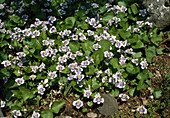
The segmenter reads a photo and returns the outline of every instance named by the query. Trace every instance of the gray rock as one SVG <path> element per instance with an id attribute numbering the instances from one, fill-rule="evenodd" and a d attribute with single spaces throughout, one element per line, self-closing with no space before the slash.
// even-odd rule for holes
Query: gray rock
<path id="1" fill-rule="evenodd" d="M 150 16 L 151 17 L 148 17 L 147 21 L 153 23 L 154 26 L 155 24 L 156 28 L 157 26 L 159 30 L 162 30 L 167 27 L 170 26 L 170 9 L 169 5 L 165 5 L 165 3 L 168 4 L 166 3 L 170 1 L 168 0 L 141 0 L 141 2 L 142 2 L 146 9 L 146 10 Z"/>
<path id="2" fill-rule="evenodd" d="M 118 105 L 116 99 L 112 96 L 108 94 L 102 94 L 100 95 L 104 98 L 104 102 L 102 106 L 98 108 L 97 108 L 101 114 L 105 115 L 106 116 L 110 116 L 116 114 L 114 113 L 118 113 Z"/>

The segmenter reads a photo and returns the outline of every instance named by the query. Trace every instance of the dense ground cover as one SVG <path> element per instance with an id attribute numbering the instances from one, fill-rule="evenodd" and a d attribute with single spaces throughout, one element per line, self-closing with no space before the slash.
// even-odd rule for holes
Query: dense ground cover
<path id="1" fill-rule="evenodd" d="M 168 84 L 170 75 L 168 74 L 169 70 L 169 43 L 170 32 L 167 31 L 161 32 L 149 22 L 145 22 L 147 15 L 146 11 L 140 3 L 134 0 L 130 1 L 108 0 L 81 1 L 75 0 L 25 0 L 21 1 L 1 0 L 0 5 L 0 15 L 2 16 L 0 22 L 0 56 L 0 80 L 1 84 L 0 89 L 1 93 L 0 100 L 0 106 L 3 112 L 7 116 L 19 117 L 50 118 L 65 115 L 76 117 L 85 117 L 91 111 L 102 117 L 168 117 L 169 93 L 169 89 Z M 118 107 L 119 112 L 111 116 L 104 115 L 96 109 L 108 102 L 102 97 L 102 93 L 112 95 L 117 99 Z"/>

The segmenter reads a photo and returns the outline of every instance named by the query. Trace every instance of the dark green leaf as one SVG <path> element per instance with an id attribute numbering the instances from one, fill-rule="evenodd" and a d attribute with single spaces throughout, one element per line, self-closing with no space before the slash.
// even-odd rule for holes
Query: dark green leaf
<path id="1" fill-rule="evenodd" d="M 117 89 L 113 90 L 112 89 L 111 94 L 112 96 L 117 97 L 119 96 L 119 90 Z"/>
<path id="2" fill-rule="evenodd" d="M 95 69 L 94 65 L 90 65 L 89 67 L 88 65 L 88 71 L 86 73 L 87 75 L 91 75 L 94 74 L 95 70 Z"/>
<path id="3" fill-rule="evenodd" d="M 160 36 L 155 36 L 157 37 L 152 37 L 151 40 L 155 45 L 158 45 L 158 43 L 156 42 L 161 41 L 162 41 L 162 37 Z"/>
<path id="4" fill-rule="evenodd" d="M 143 70 L 142 72 L 137 75 L 137 79 L 142 80 L 140 79 L 145 80 L 148 78 L 148 70 Z"/>
<path id="5" fill-rule="evenodd" d="M 92 49 L 93 45 L 93 42 L 89 41 L 84 42 L 86 43 L 81 43 L 82 48 L 84 52 L 88 50 L 88 51 L 92 52 L 90 51 L 93 51 L 93 47 Z"/>
<path id="6" fill-rule="evenodd" d="M 125 20 L 124 18 L 126 14 L 123 12 L 119 12 L 117 15 L 117 17 L 122 19 Z"/>
<path id="7" fill-rule="evenodd" d="M 22 93 L 18 90 L 12 90 L 12 92 L 19 100 L 22 96 Z"/>
<path id="8" fill-rule="evenodd" d="M 49 69 L 51 71 L 56 71 L 56 66 L 58 65 L 54 64 L 50 66 Z"/>
<path id="9" fill-rule="evenodd" d="M 92 58 L 93 58 L 96 65 L 100 64 L 100 63 L 103 59 L 104 58 L 103 53 L 104 52 L 100 49 L 96 51 L 95 51 L 92 56 Z"/>
<path id="10" fill-rule="evenodd" d="M 131 33 L 123 30 L 124 29 L 119 29 L 118 31 L 121 37 L 125 40 L 127 40 L 127 37 L 128 39 L 131 35 Z"/>
<path id="11" fill-rule="evenodd" d="M 51 110 L 49 109 L 47 109 L 41 112 L 41 117 L 44 118 L 53 118 L 53 114 Z"/>
<path id="12" fill-rule="evenodd" d="M 1 4 L 5 2 L 5 0 L 1 0 L 0 3 Z"/>
<path id="13" fill-rule="evenodd" d="M 101 44 L 101 48 L 104 54 L 104 51 L 108 51 L 110 49 L 111 43 L 110 41 L 106 40 L 101 40 L 99 43 L 100 46 Z"/>
<path id="14" fill-rule="evenodd" d="M 0 72 L 9 77 L 12 73 L 12 70 L 9 70 L 5 68 L 4 68 L 0 70 Z"/>
<path id="15" fill-rule="evenodd" d="M 149 47 L 145 49 L 146 58 L 147 62 L 151 63 L 152 62 L 152 58 L 156 56 L 156 50 L 155 46 L 147 46 Z"/>
<path id="16" fill-rule="evenodd" d="M 9 44 L 8 43 L 6 40 L 1 40 L 0 42 L 0 46 L 3 47 Z"/>
<path id="17" fill-rule="evenodd" d="M 101 87 L 102 84 L 97 82 L 96 78 L 93 78 L 92 81 L 92 91 L 96 90 L 97 88 Z"/>
<path id="18" fill-rule="evenodd" d="M 137 90 L 146 89 L 147 87 L 147 85 L 143 82 L 145 81 L 141 79 L 138 83 L 137 88 Z"/>
<path id="19" fill-rule="evenodd" d="M 136 67 L 130 63 L 128 63 L 126 67 L 126 71 L 131 74 L 136 74 L 140 72 L 140 67 Z"/>
<path id="20" fill-rule="evenodd" d="M 137 49 L 145 47 L 143 41 L 142 43 L 139 39 L 134 46 L 133 44 L 132 47 L 132 48 Z"/>
<path id="21" fill-rule="evenodd" d="M 70 73 L 70 69 L 68 67 L 64 67 L 66 68 L 60 72 L 63 73 L 67 74 Z"/>
<path id="22" fill-rule="evenodd" d="M 120 66 L 118 62 L 118 58 L 113 58 L 110 60 L 110 64 L 114 67 L 112 68 L 120 68 Z"/>
<path id="23" fill-rule="evenodd" d="M 69 45 L 70 48 L 73 53 L 77 53 L 75 52 L 79 51 L 80 45 L 80 43 L 76 42 L 70 42 Z"/>
<path id="24" fill-rule="evenodd" d="M 57 114 L 59 113 L 60 109 L 64 106 L 65 102 L 64 100 L 60 101 L 57 101 L 53 102 L 52 106 L 51 107 L 52 111 Z"/>
<path id="25" fill-rule="evenodd" d="M 11 45 L 14 47 L 17 47 L 19 45 L 17 40 L 15 39 L 11 41 Z"/>
<path id="26" fill-rule="evenodd" d="M 77 82 L 73 81 L 71 81 L 71 83 L 74 89 L 79 92 L 82 92 L 82 88 L 81 90 L 80 88 L 77 84 Z"/>
<path id="27" fill-rule="evenodd" d="M 101 14 L 105 12 L 107 10 L 106 6 L 104 6 L 99 9 L 100 12 L 98 13 L 102 13 Z"/>
<path id="28" fill-rule="evenodd" d="M 78 24 L 78 28 L 79 27 L 85 30 L 89 29 L 89 25 L 84 21 L 82 21 Z"/>
<path id="29" fill-rule="evenodd" d="M 163 50 L 165 49 L 161 48 L 158 48 L 156 50 L 158 55 L 159 54 L 163 54 Z"/>
<path id="30" fill-rule="evenodd" d="M 112 12 L 108 13 L 105 13 L 102 20 L 107 22 L 113 18 L 114 16 Z"/>
<path id="31" fill-rule="evenodd" d="M 29 50 L 28 49 L 24 47 L 23 50 L 23 51 L 27 56 L 29 54 Z"/>
<path id="32" fill-rule="evenodd" d="M 19 89 L 22 94 L 23 98 L 24 102 L 25 101 L 29 98 L 29 99 L 33 98 L 34 95 L 32 91 L 22 86 L 20 86 Z"/>
<path id="33" fill-rule="evenodd" d="M 40 42 L 38 41 L 40 40 L 35 39 L 31 39 L 32 44 L 33 42 L 33 47 L 36 49 L 42 49 L 42 46 Z"/>

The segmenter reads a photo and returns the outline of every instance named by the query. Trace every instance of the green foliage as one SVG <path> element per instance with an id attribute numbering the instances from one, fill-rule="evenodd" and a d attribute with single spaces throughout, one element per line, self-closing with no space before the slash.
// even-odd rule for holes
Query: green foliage
<path id="1" fill-rule="evenodd" d="M 64 106 L 65 102 L 64 100 L 60 101 L 57 101 L 53 102 L 52 106 L 51 107 L 52 111 L 57 114 L 59 113 L 60 109 Z"/>
<path id="2" fill-rule="evenodd" d="M 77 52 L 75 51 L 79 51 L 80 45 L 78 42 L 70 42 L 69 46 L 72 52 L 75 53 Z"/>
<path id="3" fill-rule="evenodd" d="M 162 90 L 158 89 L 153 92 L 154 97 L 158 99 L 159 98 L 162 96 Z"/>
<path id="4" fill-rule="evenodd" d="M 139 12 L 138 11 L 136 4 L 132 4 L 131 7 L 132 11 L 135 15 Z"/>
<path id="5" fill-rule="evenodd" d="M 75 17 L 67 17 L 65 20 L 66 27 L 69 29 L 73 28 L 76 20 Z"/>
<path id="6" fill-rule="evenodd" d="M 20 92 L 22 93 L 23 99 L 25 102 L 29 97 L 29 99 L 33 98 L 34 95 L 32 91 L 26 88 L 21 86 L 22 87 L 19 87 Z"/>
<path id="7" fill-rule="evenodd" d="M 156 47 L 154 46 L 148 46 L 148 48 L 145 48 L 146 58 L 149 63 L 153 62 L 152 61 L 152 58 L 156 56 Z"/>
<path id="8" fill-rule="evenodd" d="M 138 67 L 136 67 L 130 63 L 128 63 L 126 67 L 126 71 L 131 74 L 136 74 L 140 72 L 140 68 Z"/>
<path id="9" fill-rule="evenodd" d="M 162 42 L 163 32 L 158 33 L 157 28 L 148 28 L 147 23 L 141 27 L 136 22 L 145 20 L 145 17 L 140 17 L 139 14 L 141 7 L 137 0 L 117 0 L 112 3 L 112 7 L 107 7 L 107 1 L 103 0 L 96 0 L 90 1 L 90 5 L 87 1 L 77 1 L 75 0 L 71 2 L 65 0 L 39 1 L 37 4 L 37 1 L 32 2 L 28 0 L 24 0 L 22 4 L 17 1 L 1 0 L 0 3 L 1 4 L 6 6 L 0 10 L 0 12 L 5 13 L 1 19 L 0 24 L 0 58 L 1 65 L 0 70 L 0 79 L 2 83 L 0 90 L 3 90 L 1 100 L 5 99 L 8 104 L 6 108 L 13 110 L 21 110 L 23 117 L 31 117 L 33 110 L 39 109 L 42 100 L 44 106 L 47 105 L 52 97 L 56 97 L 58 99 L 52 103 L 51 109 L 43 109 L 38 110 L 41 115 L 42 118 L 52 118 L 62 113 L 65 104 L 64 97 L 73 96 L 73 99 L 80 99 L 91 108 L 93 105 L 93 100 L 98 92 L 111 94 L 115 97 L 118 97 L 120 93 L 125 93 L 133 97 L 140 94 L 140 90 L 144 90 L 152 85 L 151 80 L 152 74 L 148 72 L 147 66 L 143 69 L 141 68 L 142 64 L 140 63 L 146 59 L 146 63 L 152 64 L 152 58 L 159 54 L 164 54 L 164 49 L 158 47 L 161 40 Z M 163 89 L 156 89 L 153 93 L 154 97 L 158 100 L 163 94 Z M 84 95 L 85 90 L 89 90 L 93 93 L 87 100 Z M 16 79 L 23 77 L 24 79 L 24 83 L 19 85 Z M 126 83 L 124 87 L 119 86 L 119 79 Z M 102 47 L 98 49 L 94 49 L 94 44 L 98 43 Z M 83 106 L 84 107 L 78 111 L 80 112 L 88 112 L 87 108 Z M 60 69 L 64 67 L 64 69 L 60 71 L 55 68 L 59 65 L 63 65 Z M 68 66 L 76 63 L 74 70 Z M 80 32 L 87 38 L 85 39 L 81 39 Z M 78 39 L 73 41 L 73 35 L 77 35 Z M 51 27 L 55 27 L 57 31 L 50 31 Z M 140 31 L 136 32 L 132 30 L 139 27 Z M 76 78 L 78 74 L 82 75 L 81 79 Z M 94 32 L 94 35 L 89 34 L 88 30 Z M 71 57 L 72 53 L 76 55 L 75 59 Z M 132 59 L 139 59 L 135 64 Z M 116 45 L 116 41 L 120 43 L 120 47 Z M 87 61 L 87 65 L 83 65 L 83 61 Z M 81 67 L 79 73 L 76 66 Z M 111 82 L 111 76 L 114 80 L 116 78 L 115 82 Z M 28 109 L 28 113 L 24 113 L 24 109 Z M 140 117 L 140 113 L 136 113 L 135 116 Z M 69 39 L 67 44 L 62 42 Z M 107 80 L 103 81 L 103 77 L 107 77 Z M 112 9 L 115 4 L 119 6 Z M 28 15 L 28 19 L 24 16 L 23 14 Z M 66 59 L 60 59 L 63 55 Z M 127 11 L 121 10 L 126 7 Z M 15 29 L 20 27 L 21 31 Z M 144 115 L 144 117 L 151 117 L 148 115 Z M 168 37 L 170 37 L 170 32 L 168 32 Z M 36 104 L 38 108 L 33 108 Z M 25 5 L 25 7 L 20 7 L 21 5 Z M 59 48 L 64 45 L 63 49 Z M 77 54 L 79 51 L 82 55 Z M 38 31 L 37 35 L 34 31 Z M 126 40 L 128 44 L 124 44 Z M 109 54 L 105 54 L 107 50 Z M 9 5 L 10 10 L 6 5 Z M 43 89 L 39 90 L 41 86 Z M 131 28 L 129 31 L 126 29 Z M 66 34 L 70 31 L 70 34 Z M 22 51 L 24 54 L 20 54 Z M 30 68 L 34 66 L 36 68 Z M 109 70 L 111 72 L 105 72 Z M 97 5 L 94 4 L 96 1 Z"/>
<path id="10" fill-rule="evenodd" d="M 47 110 L 42 111 L 41 116 L 43 118 L 53 118 L 53 114 L 51 110 L 49 109 L 45 109 Z"/>

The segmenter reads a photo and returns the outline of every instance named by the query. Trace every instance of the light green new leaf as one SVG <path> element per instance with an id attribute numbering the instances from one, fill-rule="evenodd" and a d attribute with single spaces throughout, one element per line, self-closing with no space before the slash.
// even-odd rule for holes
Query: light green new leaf
<path id="1" fill-rule="evenodd" d="M 64 100 L 60 101 L 57 101 L 53 102 L 52 106 L 51 107 L 52 111 L 57 114 L 59 113 L 60 109 L 64 106 L 65 102 Z"/>
<path id="2" fill-rule="evenodd" d="M 125 6 L 126 8 L 127 4 L 123 1 L 118 2 L 118 5 L 121 6 Z"/>
<path id="3" fill-rule="evenodd" d="M 134 95 L 136 88 L 135 86 L 135 88 L 131 88 L 129 91 L 129 95 L 131 96 L 135 96 Z"/>
<path id="4" fill-rule="evenodd" d="M 132 4 L 131 7 L 132 11 L 135 15 L 139 12 L 138 11 L 136 4 Z"/>
<path id="5" fill-rule="evenodd" d="M 83 113 L 87 112 L 87 108 L 83 108 L 82 111 L 83 112 L 85 112 Z"/>
<path id="6" fill-rule="evenodd" d="M 16 23 L 19 23 L 20 21 L 20 17 L 18 16 L 14 16 L 10 15 L 9 18 Z"/>
<path id="7" fill-rule="evenodd" d="M 76 21 L 75 17 L 67 17 L 65 20 L 65 24 L 71 28 L 74 27 L 75 21 Z"/>
<path id="8" fill-rule="evenodd" d="M 133 56 L 133 58 L 138 58 L 142 56 L 142 53 L 140 52 L 135 52 L 135 54 L 131 56 Z"/>
<path id="9" fill-rule="evenodd" d="M 154 97 L 156 98 L 160 98 L 162 95 L 162 90 L 155 90 L 153 93 Z"/>

